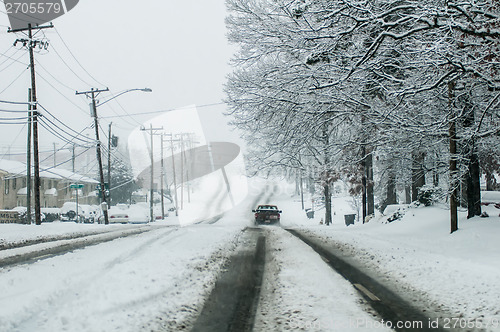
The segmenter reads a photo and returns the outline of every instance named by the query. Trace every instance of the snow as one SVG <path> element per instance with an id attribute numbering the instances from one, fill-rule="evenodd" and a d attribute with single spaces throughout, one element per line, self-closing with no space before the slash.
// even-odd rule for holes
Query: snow
<path id="1" fill-rule="evenodd" d="M 433 309 L 436 315 L 446 319 L 461 318 L 480 323 L 490 331 L 500 331 L 500 310 L 498 306 L 500 271 L 498 263 L 500 256 L 500 242 L 497 237 L 500 232 L 500 210 L 492 206 L 482 207 L 491 217 L 466 219 L 467 211 L 459 211 L 459 230 L 450 235 L 449 211 L 446 206 L 418 207 L 408 207 L 403 218 L 389 223 L 386 216 L 380 216 L 364 225 L 358 222 L 353 226 L 345 227 L 342 213 L 334 215 L 332 226 L 318 225 L 325 210 L 316 212 L 315 220 L 308 220 L 299 202 L 286 199 L 282 202 L 278 202 L 280 208 L 285 211 L 282 217 L 282 225 L 301 229 L 322 239 L 331 245 L 332 241 L 345 253 L 345 259 L 359 267 L 363 267 L 407 296 L 408 300 Z M 349 198 L 334 198 L 334 211 L 340 210 L 343 204 L 349 206 Z"/>
<path id="2" fill-rule="evenodd" d="M 481 194 L 481 198 L 482 202 L 495 203 L 496 203 L 500 204 L 500 192 L 498 191 L 482 191 Z"/>
<path id="3" fill-rule="evenodd" d="M 163 221 L 145 225 L 103 225 L 53 222 L 40 225 L 0 225 L 1 248 L 44 238 L 57 239 L 55 243 L 0 250 L 2 257 L 45 249 L 51 246 L 77 241 L 65 237 L 91 234 L 95 237 L 109 237 L 115 234 L 126 234 L 142 227 L 151 227 L 150 232 L 118 239 L 29 264 L 0 268 L 0 331 L 92 331 L 187 330 L 199 313 L 227 259 L 237 250 L 239 236 L 244 228 L 252 225 L 252 208 L 261 203 L 276 204 L 282 211 L 281 226 L 299 229 L 341 249 L 348 261 L 364 269 L 406 297 L 412 303 L 427 308 L 431 316 L 478 320 L 486 324 L 500 321 L 498 281 L 500 277 L 499 256 L 500 210 L 491 205 L 483 208 L 491 217 L 467 219 L 465 210 L 460 212 L 459 231 L 449 234 L 449 212 L 445 206 L 421 207 L 405 207 L 404 218 L 389 223 L 386 216 L 379 215 L 367 224 L 356 223 L 346 228 L 343 216 L 357 210 L 351 197 L 336 197 L 333 201 L 335 214 L 332 226 L 320 225 L 324 210 L 316 211 L 315 219 L 308 219 L 298 199 L 292 196 L 289 188 L 252 180 L 248 184 L 250 195 L 233 209 L 229 208 L 216 224 L 179 225 L 180 220 L 172 215 Z M 292 330 L 331 331 L 384 330 L 377 317 L 352 285 L 325 264 L 313 250 L 283 229 L 271 226 L 262 228 L 267 238 L 264 280 L 255 326 L 257 331 L 285 331 Z M 498 326 L 487 326 L 486 331 L 500 331 Z M 220 195 L 219 202 L 223 206 L 228 203 Z M 311 207 L 311 200 L 307 199 L 306 207 Z"/>
<path id="4" fill-rule="evenodd" d="M 146 328 L 156 330 L 163 324 L 175 330 L 177 322 L 182 322 L 190 313 L 190 309 L 198 306 L 214 281 L 223 261 L 219 252 L 231 249 L 240 229 L 199 226 L 195 229 L 181 228 L 163 228 L 149 233 L 145 236 L 120 239 L 38 262 L 34 264 L 13 268 L 0 274 L 0 287 L 2 312 L 0 318 L 0 330 L 5 331 L 138 331 Z"/>
<path id="5" fill-rule="evenodd" d="M 84 234 L 92 234 L 133 227 L 130 225 L 114 225 L 92 224 L 79 224 L 72 222 L 60 222 L 56 221 L 51 223 L 43 223 L 40 225 L 0 224 L 0 248 L 11 246 L 15 244 L 26 242 L 31 240 L 49 238 L 56 238 L 66 236 L 80 236 Z"/>
<path id="6" fill-rule="evenodd" d="M 267 239 L 268 253 L 264 278 L 264 286 L 261 291 L 261 298 L 255 325 L 255 331 L 292 331 L 296 330 L 317 331 L 372 331 L 375 325 L 377 331 L 391 331 L 387 327 L 380 325 L 376 319 L 368 313 L 368 307 L 362 303 L 360 296 L 351 284 L 325 264 L 319 256 L 307 245 L 278 227 L 267 227 Z"/>

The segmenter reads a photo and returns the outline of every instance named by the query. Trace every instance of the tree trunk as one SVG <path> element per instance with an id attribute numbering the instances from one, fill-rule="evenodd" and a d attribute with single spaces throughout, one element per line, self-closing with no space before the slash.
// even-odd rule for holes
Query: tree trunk
<path id="1" fill-rule="evenodd" d="M 405 200 L 406 204 L 410 204 L 412 203 L 411 196 L 411 188 L 410 186 L 406 186 L 405 189 Z"/>
<path id="2" fill-rule="evenodd" d="M 472 138 L 467 142 L 466 151 L 469 162 L 468 165 L 468 171 L 466 175 L 466 194 L 468 214 L 467 219 L 481 215 L 480 178 L 480 167 L 474 138 Z M 475 114 L 473 105 L 470 102 L 470 96 L 464 93 L 463 98 L 464 108 L 467 112 L 464 119 L 464 127 L 469 128 L 473 127 L 475 123 Z"/>
<path id="3" fill-rule="evenodd" d="M 480 167 L 478 157 L 475 151 L 474 143 L 472 144 L 471 151 L 469 158 L 469 169 L 467 173 L 467 202 L 468 214 L 467 218 L 471 218 L 475 216 L 481 216 L 481 203 L 480 180 Z"/>
<path id="4" fill-rule="evenodd" d="M 454 82 L 452 81 L 448 83 L 450 119 L 449 122 L 449 148 L 450 158 L 449 163 L 450 185 L 450 222 L 451 233 L 452 233 L 458 230 L 458 209 L 457 207 L 458 185 L 457 152 L 457 144 L 456 125 L 454 117 L 453 107 L 454 91 L 453 93 L 454 86 Z"/>
<path id="5" fill-rule="evenodd" d="M 488 170 L 485 171 L 486 183 L 486 191 L 492 191 L 496 190 L 494 188 L 495 180 L 493 174 Z"/>
<path id="6" fill-rule="evenodd" d="M 305 209 L 304 204 L 304 195 L 303 180 L 302 171 L 299 171 L 299 185 L 300 189 L 301 205 L 303 211 Z"/>
<path id="7" fill-rule="evenodd" d="M 436 153 L 435 157 L 436 159 L 434 163 L 433 174 L 433 185 L 434 187 L 438 187 L 439 185 L 439 176 L 438 167 L 439 161 L 439 157 Z"/>
<path id="8" fill-rule="evenodd" d="M 390 169 L 387 185 L 386 200 L 385 199 L 386 205 L 397 204 L 396 185 L 396 179 L 392 169 L 391 171 Z"/>
<path id="9" fill-rule="evenodd" d="M 366 185 L 367 207 L 367 215 L 369 216 L 374 214 L 374 192 L 373 169 L 373 155 L 371 151 L 370 151 L 366 157 Z"/>
<path id="10" fill-rule="evenodd" d="M 324 188 L 325 208 L 325 223 L 326 225 L 330 225 L 332 222 L 331 195 L 330 186 L 328 182 L 324 184 Z"/>
<path id="11" fill-rule="evenodd" d="M 315 181 L 313 177 L 309 175 L 307 183 L 308 185 L 309 193 L 310 193 L 312 197 L 315 193 L 316 188 L 315 187 Z"/>
<path id="12" fill-rule="evenodd" d="M 299 185 L 300 177 L 299 172 L 297 169 L 295 172 L 295 195 L 300 195 L 301 191 L 300 190 L 300 183 Z"/>
<path id="13" fill-rule="evenodd" d="M 419 189 L 425 185 L 425 172 L 424 167 L 425 153 L 421 152 L 417 152 L 412 154 L 412 198 L 411 196 L 412 201 L 418 201 L 418 195 Z"/>
<path id="14" fill-rule="evenodd" d="M 361 162 L 361 166 L 362 170 L 361 169 L 362 175 L 362 212 L 363 222 L 364 224 L 367 216 L 367 180 L 366 173 L 367 175 L 366 168 L 366 157 L 365 159 L 366 153 L 366 149 L 364 145 L 362 148 L 362 153 L 363 157 Z"/>

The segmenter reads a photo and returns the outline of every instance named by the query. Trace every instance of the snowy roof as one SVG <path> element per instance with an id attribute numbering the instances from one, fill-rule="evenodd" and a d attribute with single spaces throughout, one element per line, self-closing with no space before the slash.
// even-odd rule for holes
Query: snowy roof
<path id="1" fill-rule="evenodd" d="M 19 195 L 27 195 L 27 187 L 26 187 L 19 189 L 17 193 Z"/>
<path id="2" fill-rule="evenodd" d="M 56 196 L 58 195 L 57 190 L 56 188 L 51 188 L 47 190 L 44 193 L 44 195 L 49 195 Z"/>
<path id="3" fill-rule="evenodd" d="M 72 181 L 96 184 L 100 182 L 82 175 L 77 174 L 70 171 L 58 168 L 40 168 L 40 177 L 44 178 L 53 179 L 67 179 Z M 11 178 L 23 177 L 27 175 L 26 164 L 21 162 L 9 160 L 0 160 L 0 171 L 3 171 L 9 174 Z"/>
<path id="4" fill-rule="evenodd" d="M 72 172 L 68 170 L 57 168 L 50 168 L 43 171 L 43 172 L 51 175 L 52 177 L 66 179 L 77 182 L 91 183 L 98 184 L 99 182 L 95 180 L 85 176 L 75 173 Z"/>
<path id="5" fill-rule="evenodd" d="M 7 160 L 0 160 L 0 170 L 12 175 L 13 177 L 17 177 L 26 176 L 26 164 L 17 161 Z"/>
<path id="6" fill-rule="evenodd" d="M 133 192 L 132 195 L 141 196 L 148 195 L 148 191 L 147 191 L 143 189 L 139 189 L 139 190 Z"/>

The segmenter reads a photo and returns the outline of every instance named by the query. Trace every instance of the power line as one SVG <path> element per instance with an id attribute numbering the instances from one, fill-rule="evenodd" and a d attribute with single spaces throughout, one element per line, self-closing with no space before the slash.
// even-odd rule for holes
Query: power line
<path id="1" fill-rule="evenodd" d="M 60 120 L 55 116 L 46 108 L 43 105 L 39 104 L 40 107 L 48 114 L 58 122 L 62 125 L 70 130 L 79 136 L 83 132 L 78 132 L 70 127 Z M 90 142 L 95 142 L 93 141 L 88 141 L 88 139 L 84 140 L 77 137 L 74 137 L 83 141 Z M 56 127 L 62 130 L 59 126 L 56 125 Z M 89 126 L 86 126 L 88 127 L 83 130 L 85 130 L 89 128 Z M 68 133 L 69 135 L 73 137 L 73 135 Z"/>
<path id="2" fill-rule="evenodd" d="M 77 63 L 89 76 L 91 78 L 97 83 L 102 86 L 106 86 L 107 85 L 103 84 L 96 79 L 85 69 L 75 56 L 66 43 L 62 37 L 57 29 L 54 29 L 57 34 L 61 40 L 63 44 L 66 48 L 70 54 Z"/>
<path id="3" fill-rule="evenodd" d="M 46 79 L 41 74 L 37 72 L 37 73 L 39 76 L 41 78 L 50 86 L 57 92 L 65 99 L 72 104 L 78 109 L 85 114 L 88 115 L 88 112 L 84 110 L 81 106 L 78 105 L 70 99 L 67 96 L 54 86 Z"/>
<path id="4" fill-rule="evenodd" d="M 0 122 L 0 124 L 5 125 L 11 125 L 9 124 L 16 125 L 26 125 L 26 122 Z"/>
<path id="5" fill-rule="evenodd" d="M 50 134 L 68 144 L 75 144 L 74 142 L 65 137 L 56 130 L 55 130 L 42 120 L 43 121 L 39 121 L 40 126 L 41 126 L 47 130 Z"/>
<path id="6" fill-rule="evenodd" d="M 45 128 L 50 131 L 51 134 L 58 137 L 62 139 L 66 142 L 68 142 L 72 144 L 82 144 L 86 143 L 91 144 L 92 142 L 83 139 L 75 136 L 73 136 L 59 127 L 50 120 L 45 117 L 42 117 L 40 123 L 40 124 L 44 124 L 44 128 Z M 76 143 L 73 141 L 78 140 L 82 142 L 83 143 Z M 63 133 L 69 136 L 69 138 L 63 135 Z"/>
<path id="7" fill-rule="evenodd" d="M 116 115 L 123 118 L 121 119 L 126 122 L 128 124 L 134 128 L 136 127 L 136 125 L 130 122 L 121 115 L 109 104 L 107 104 L 107 107 Z M 116 99 L 114 99 L 125 112 L 126 113 L 128 114 L 121 106 Z M 134 121 L 138 123 L 138 122 L 133 119 Z"/>
<path id="8" fill-rule="evenodd" d="M 11 50 L 11 49 L 15 49 L 14 47 L 14 46 L 11 45 L 5 52 L 1 53 L 0 54 L 2 57 L 6 58 L 0 65 L 1 66 L 8 61 L 11 60 L 14 62 L 20 63 L 26 66 L 28 66 L 29 65 L 18 60 L 25 54 L 22 54 L 16 59 L 13 58 L 17 53 L 21 51 L 20 49 L 16 49 L 16 50 L 11 56 L 7 55 L 7 52 Z M 9 67 L 7 66 L 6 68 L 2 69 L 2 71 Z"/>
<path id="9" fill-rule="evenodd" d="M 133 113 L 125 115 L 115 116 L 109 116 L 99 117 L 102 119 L 108 119 L 126 116 L 132 117 L 133 116 L 137 116 L 155 114 L 159 114 L 178 110 L 189 109 L 192 107 L 190 106 L 186 106 L 188 107 L 174 108 L 165 110 L 157 111 L 153 111 L 138 113 Z M 219 105 L 223 105 L 228 104 L 225 102 L 221 102 L 217 103 L 208 104 L 200 105 L 196 105 L 196 108 L 205 108 Z"/>
<path id="10" fill-rule="evenodd" d="M 61 60 L 68 69 L 82 82 L 86 85 L 88 86 L 92 86 L 92 84 L 90 84 L 81 78 L 62 57 L 54 46 L 55 45 L 51 45 L 52 47 L 52 48 L 56 54 Z"/>
<path id="11" fill-rule="evenodd" d="M 70 161 L 72 161 L 73 157 L 71 157 L 71 158 L 52 166 L 51 166 L 41 169 L 43 171 L 49 171 L 50 173 L 50 170 L 56 168 L 69 162 Z M 80 154 L 75 155 L 75 159 L 76 158 L 84 154 L 92 148 L 86 148 L 86 149 L 79 153 Z M 52 155 L 49 155 L 44 161 L 52 158 L 54 154 L 52 152 Z"/>
<path id="12" fill-rule="evenodd" d="M 26 117 L 22 117 L 10 118 L 1 118 L 0 116 L 0 121 L 4 121 L 17 120 L 28 120 L 28 119 L 27 115 Z"/>
<path id="13" fill-rule="evenodd" d="M 2 100 L 0 100 L 0 103 L 4 103 L 18 105 L 30 105 L 30 103 L 28 102 L 17 102 Z M 21 112 L 20 110 L 19 112 Z M 23 112 L 25 112 L 24 110 Z"/>
<path id="14" fill-rule="evenodd" d="M 5 88 L 1 91 L 0 92 L 1 95 L 3 93 L 14 84 L 25 72 L 29 67 L 25 68 L 24 68 L 22 72 Z"/>
<path id="15" fill-rule="evenodd" d="M 48 70 L 41 64 L 40 59 L 38 62 L 38 66 L 39 66 L 50 76 L 57 82 L 61 85 L 69 90 L 74 91 L 75 91 L 75 89 L 71 87 L 70 87 L 59 80 Z"/>
<path id="16" fill-rule="evenodd" d="M 23 127 L 20 130 L 9 147 L 8 149 L 10 150 L 10 149 L 14 144 L 14 143 L 23 132 L 25 127 L 26 127 L 27 123 L 25 122 Z M 0 159 L 0 160 L 4 160 L 4 159 L 6 155 L 5 153 Z"/>
<path id="17" fill-rule="evenodd" d="M 27 113 L 27 111 L 23 111 L 11 110 L 4 110 L 0 109 L 0 112 L 7 113 Z"/>
<path id="18" fill-rule="evenodd" d="M 14 61 L 12 62 L 6 66 L 4 68 L 0 69 L 0 72 L 2 72 L 6 70 L 11 67 L 14 63 L 19 63 L 24 65 L 28 65 L 18 60 L 21 59 L 24 55 L 25 54 L 21 54 L 17 59 L 9 58 L 5 60 L 2 64 L 2 65 L 10 59 Z"/>

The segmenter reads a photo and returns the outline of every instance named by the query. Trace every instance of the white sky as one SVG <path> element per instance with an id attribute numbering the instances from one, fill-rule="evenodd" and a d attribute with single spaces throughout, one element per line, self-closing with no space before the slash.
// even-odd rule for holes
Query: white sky
<path id="1" fill-rule="evenodd" d="M 126 117 L 125 111 L 130 114 L 166 110 L 196 104 L 202 114 L 202 121 L 213 123 L 216 128 L 209 140 L 224 140 L 228 132 L 219 115 L 226 109 L 224 105 L 201 107 L 206 104 L 219 103 L 224 96 L 223 87 L 227 73 L 231 70 L 228 63 L 234 49 L 227 44 L 224 19 L 226 15 L 224 1 L 218 0 L 143 0 L 134 2 L 126 0 L 80 0 L 79 4 L 71 11 L 53 22 L 57 30 L 49 29 L 44 32 L 50 43 L 49 52 L 36 54 L 37 68 L 37 94 L 39 102 L 74 130 L 79 131 L 91 123 L 88 104 L 84 97 L 74 95 L 75 91 L 109 87 L 112 92 L 104 94 L 99 98 L 103 101 L 115 94 L 127 89 L 149 87 L 154 93 L 132 92 L 117 98 L 124 110 L 114 100 L 98 109 L 102 127 L 107 128 L 109 121 L 113 121 L 114 132 L 124 140 L 133 127 L 159 114 Z M 29 52 L 11 47 L 18 35 L 6 32 L 9 24 L 4 5 L 0 3 L 0 53 L 18 59 L 23 63 L 16 63 L 0 55 L 0 100 L 26 101 L 30 77 L 27 67 Z M 21 125 L 10 125 L 0 124 L 0 157 L 11 145 L 11 152 L 25 151 L 26 129 Z M 58 139 L 43 130 L 40 134 L 40 150 L 49 150 Z M 58 33 L 81 64 L 98 82 L 88 75 L 68 52 Z M 0 109 L 13 109 L 24 110 L 24 106 L 0 105 Z M 6 87 L 25 70 L 21 77 L 8 88 Z M 68 64 L 77 75 L 70 71 L 61 58 Z M 92 130 L 87 130 L 89 136 L 94 137 Z M 0 117 L 6 117 L 5 113 L 0 113 Z M 49 74 L 38 63 L 47 69 Z"/>

